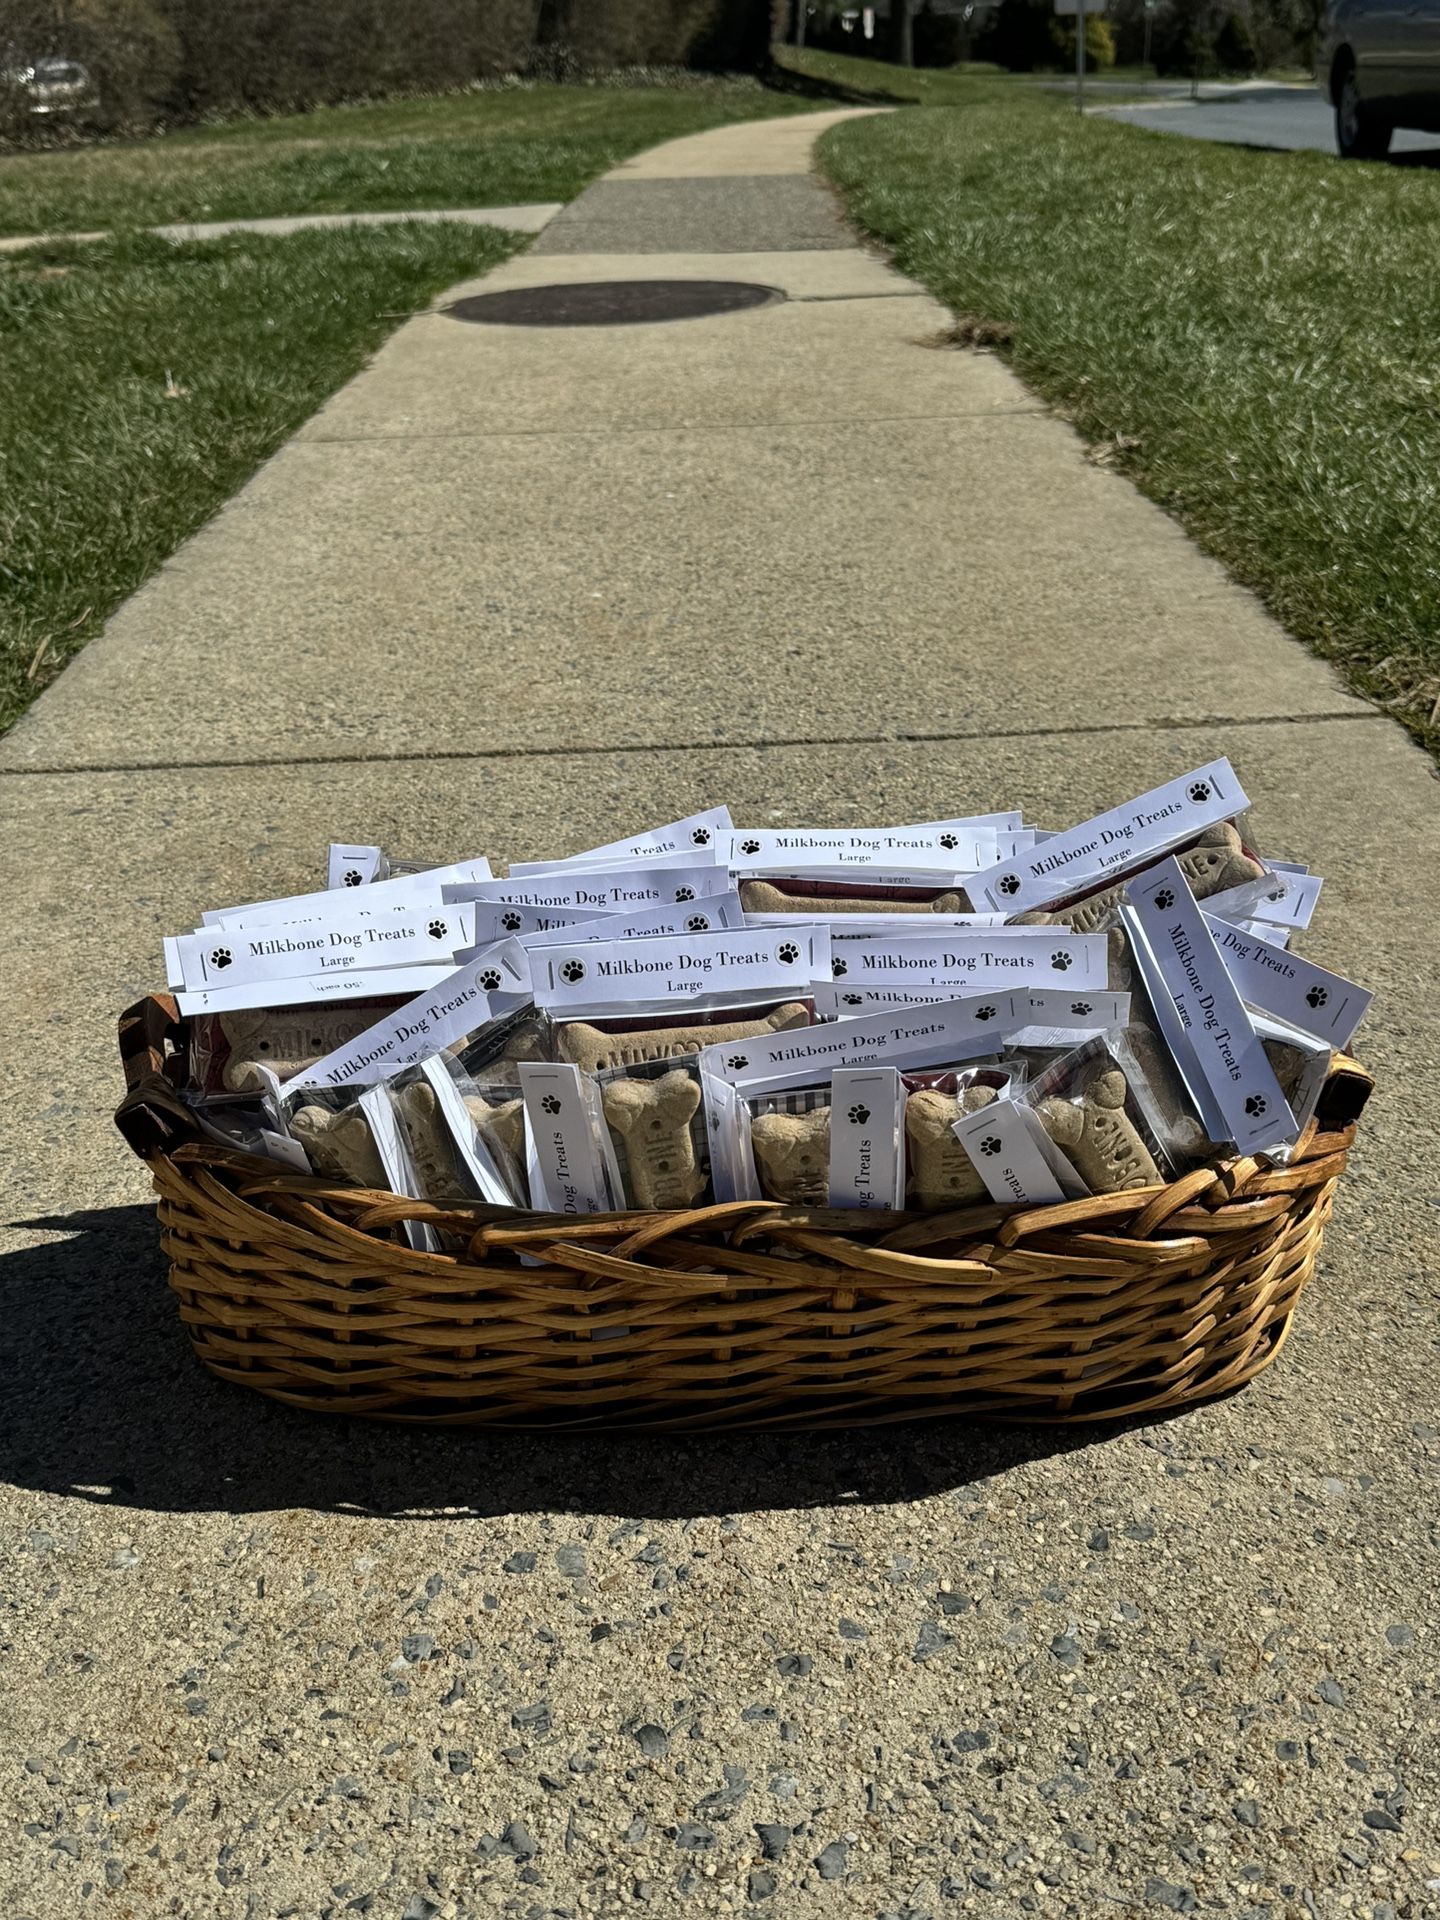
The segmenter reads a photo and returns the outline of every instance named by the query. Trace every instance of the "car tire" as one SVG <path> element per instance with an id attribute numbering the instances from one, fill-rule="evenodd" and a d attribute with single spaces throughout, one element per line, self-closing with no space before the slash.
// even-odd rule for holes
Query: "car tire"
<path id="1" fill-rule="evenodd" d="M 1336 145 L 1340 158 L 1378 160 L 1388 153 L 1394 129 L 1392 125 L 1380 119 L 1361 99 L 1354 62 L 1348 62 L 1336 72 L 1334 88 Z"/>

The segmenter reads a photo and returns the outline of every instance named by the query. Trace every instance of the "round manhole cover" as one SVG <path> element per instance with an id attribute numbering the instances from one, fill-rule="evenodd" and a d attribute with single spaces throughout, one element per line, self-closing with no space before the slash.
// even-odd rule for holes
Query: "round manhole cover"
<path id="1" fill-rule="evenodd" d="M 778 289 L 754 283 L 707 280 L 673 280 L 655 279 L 554 284 L 478 295 L 457 301 L 444 310 L 452 317 L 467 322 L 516 326 L 563 327 L 647 324 L 723 314 L 758 307 L 785 298 Z"/>

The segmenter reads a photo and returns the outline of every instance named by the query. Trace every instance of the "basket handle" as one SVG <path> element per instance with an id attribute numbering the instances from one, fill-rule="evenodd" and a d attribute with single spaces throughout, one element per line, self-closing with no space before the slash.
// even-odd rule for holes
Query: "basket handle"
<path id="1" fill-rule="evenodd" d="M 115 1115 L 115 1124 L 138 1157 L 148 1160 L 158 1153 L 169 1153 L 186 1141 L 200 1137 L 195 1121 L 176 1092 L 175 1080 L 183 1068 L 184 1026 L 175 1000 L 171 995 L 151 994 L 124 1011 L 118 1023 L 118 1044 L 127 1091 Z"/>

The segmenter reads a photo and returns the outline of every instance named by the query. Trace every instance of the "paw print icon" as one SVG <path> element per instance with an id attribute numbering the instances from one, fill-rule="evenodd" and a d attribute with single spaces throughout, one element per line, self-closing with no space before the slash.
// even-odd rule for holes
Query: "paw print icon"
<path id="1" fill-rule="evenodd" d="M 446 938 L 448 931 L 447 923 L 442 919 L 436 919 L 427 924 L 427 932 L 431 938 L 440 941 Z"/>
<path id="2" fill-rule="evenodd" d="M 1018 877 L 1012 874 L 1007 874 L 1001 878 L 997 884 L 999 892 L 1007 896 L 1012 896 L 1019 891 L 1020 883 Z"/>
<path id="3" fill-rule="evenodd" d="M 571 985 L 577 983 L 585 977 L 586 971 L 584 963 L 578 959 L 571 959 L 563 964 L 560 969 L 560 976 Z"/>
<path id="4" fill-rule="evenodd" d="M 698 846 L 704 846 L 708 844 L 711 838 L 710 830 L 701 826 L 694 829 L 691 835 L 692 843 Z"/>
<path id="5" fill-rule="evenodd" d="M 870 1119 L 870 1110 L 862 1104 L 858 1104 L 849 1108 L 847 1117 L 852 1124 L 864 1126 Z"/>
<path id="6" fill-rule="evenodd" d="M 354 887 L 362 884 L 362 877 L 359 871 L 355 869 L 348 869 L 343 876 L 343 884 L 347 887 Z"/>
<path id="7" fill-rule="evenodd" d="M 1167 911 L 1173 906 L 1175 897 L 1173 891 L 1168 888 L 1161 888 L 1154 896 L 1154 904 L 1157 910 L 1162 912 Z"/>
<path id="8" fill-rule="evenodd" d="M 694 889 L 688 886 L 682 886 L 676 889 L 674 898 L 676 903 L 682 903 L 693 901 L 695 897 Z"/>
<path id="9" fill-rule="evenodd" d="M 975 1010 L 975 1019 L 982 1021 L 988 1021 L 996 1016 L 997 1010 L 995 1006 L 988 1004 Z"/>
<path id="10" fill-rule="evenodd" d="M 710 922 L 705 914 L 696 914 L 689 917 L 685 923 L 687 931 L 697 933 L 709 930 Z"/>
<path id="11" fill-rule="evenodd" d="M 479 985 L 485 992 L 492 992 L 498 990 L 502 983 L 502 976 L 498 971 L 491 969 L 483 972 L 479 977 Z"/>
<path id="12" fill-rule="evenodd" d="M 1260 1117 L 1267 1111 L 1267 1103 L 1263 1096 L 1256 1094 L 1247 1097 L 1244 1103 L 1244 1111 L 1252 1117 Z"/>
<path id="13" fill-rule="evenodd" d="M 843 1003 L 852 1006 L 858 1006 L 863 1004 L 863 996 L 857 993 L 849 992 L 841 996 Z"/>
<path id="14" fill-rule="evenodd" d="M 985 1137 L 980 1143 L 980 1151 L 987 1156 L 992 1156 L 1000 1152 L 1002 1143 L 998 1137 L 991 1135 Z"/>
<path id="15" fill-rule="evenodd" d="M 511 910 L 502 915 L 500 923 L 505 930 L 511 932 L 517 932 L 523 927 L 523 916 L 518 912 Z"/>
<path id="16" fill-rule="evenodd" d="M 551 1116 L 558 1115 L 561 1110 L 561 1102 L 553 1095 L 545 1095 L 540 1103 L 543 1111 Z"/>
<path id="17" fill-rule="evenodd" d="M 1070 1011 L 1077 1016 L 1084 1017 L 1093 1011 L 1092 1003 L 1084 1000 L 1079 1000 L 1071 1004 Z"/>
<path id="18" fill-rule="evenodd" d="M 952 850 L 958 846 L 958 836 L 953 833 L 947 832 L 939 836 L 938 845 L 947 850 Z"/>
<path id="19" fill-rule="evenodd" d="M 1201 804 L 1209 798 L 1212 790 L 1210 784 L 1205 781 L 1196 781 L 1190 785 L 1187 791 L 1190 799 L 1197 804 Z"/>
<path id="20" fill-rule="evenodd" d="M 1327 1004 L 1328 998 L 1328 991 L 1321 986 L 1315 985 L 1305 995 L 1306 1002 L 1313 1009 L 1317 1010 Z"/>
<path id="21" fill-rule="evenodd" d="M 842 958 L 835 956 L 832 960 L 832 973 L 834 978 L 840 978 L 848 974 L 848 963 Z"/>
<path id="22" fill-rule="evenodd" d="M 740 850 L 747 855 L 752 855 L 759 852 L 761 843 L 753 838 L 748 838 L 740 843 Z"/>
<path id="23" fill-rule="evenodd" d="M 776 949 L 776 958 L 784 964 L 793 964 L 800 956 L 800 948 L 792 942 L 784 942 Z"/>
<path id="24" fill-rule="evenodd" d="M 1066 951 L 1060 950 L 1053 953 L 1051 957 L 1051 964 L 1053 969 L 1063 972 L 1069 969 L 1073 962 L 1073 957 Z"/>
<path id="25" fill-rule="evenodd" d="M 748 1064 L 748 1057 L 741 1055 L 732 1055 L 727 1058 L 726 1065 L 732 1071 L 742 1071 Z"/>
<path id="26" fill-rule="evenodd" d="M 229 949 L 222 946 L 212 950 L 209 957 L 212 966 L 222 970 L 230 965 L 233 957 Z"/>

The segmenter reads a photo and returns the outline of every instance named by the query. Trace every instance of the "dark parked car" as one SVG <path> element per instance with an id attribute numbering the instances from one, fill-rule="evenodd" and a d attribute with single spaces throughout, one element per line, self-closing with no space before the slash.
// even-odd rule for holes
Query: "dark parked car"
<path id="1" fill-rule="evenodd" d="M 1332 0 L 1325 17 L 1317 66 L 1317 84 L 1335 109 L 1336 141 L 1342 158 L 1380 158 L 1387 152 L 1395 128 L 1440 132 L 1440 0 Z"/>

